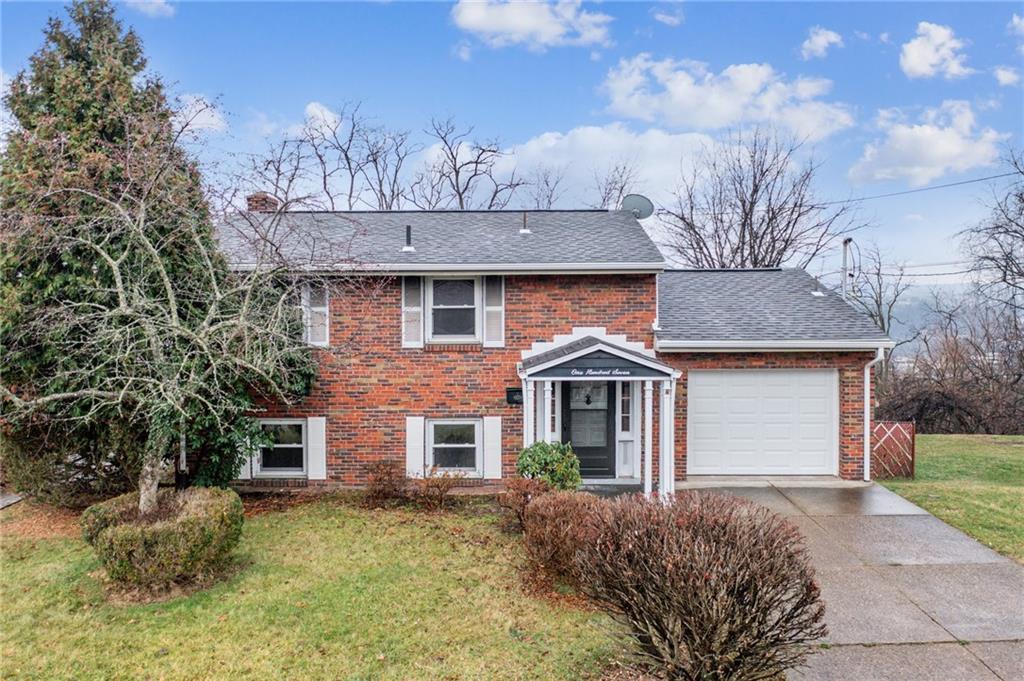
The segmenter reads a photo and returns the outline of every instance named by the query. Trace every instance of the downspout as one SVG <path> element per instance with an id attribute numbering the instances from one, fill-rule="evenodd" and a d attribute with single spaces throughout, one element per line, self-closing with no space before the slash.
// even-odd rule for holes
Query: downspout
<path id="1" fill-rule="evenodd" d="M 863 418 L 864 439 L 863 462 L 864 466 L 863 477 L 864 481 L 871 481 L 871 451 L 872 447 L 871 438 L 871 369 L 884 359 L 884 347 L 878 347 L 875 358 L 866 364 L 864 368 L 864 395 Z"/>

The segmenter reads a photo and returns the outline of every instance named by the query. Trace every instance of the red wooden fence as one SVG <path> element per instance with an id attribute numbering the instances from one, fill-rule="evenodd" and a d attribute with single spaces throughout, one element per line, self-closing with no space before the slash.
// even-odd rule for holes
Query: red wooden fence
<path id="1" fill-rule="evenodd" d="M 873 429 L 871 466 L 873 479 L 882 479 L 902 477 L 914 478 L 915 450 L 915 424 L 911 422 L 876 421 Z"/>

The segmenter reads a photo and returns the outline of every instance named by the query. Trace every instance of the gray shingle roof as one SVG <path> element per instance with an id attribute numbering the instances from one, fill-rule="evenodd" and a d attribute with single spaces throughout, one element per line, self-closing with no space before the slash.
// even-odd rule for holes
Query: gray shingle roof
<path id="1" fill-rule="evenodd" d="M 823 296 L 811 295 L 817 288 L 814 278 L 801 269 L 752 269 L 748 270 L 669 270 L 659 275 L 659 341 L 697 342 L 706 341 L 803 341 L 822 342 L 846 340 L 886 341 L 887 337 L 870 319 L 833 292 L 822 288 Z"/>
<path id="2" fill-rule="evenodd" d="M 596 269 L 636 269 L 659 270 L 665 265 L 662 255 L 636 219 L 627 211 L 578 210 L 574 211 L 525 211 L 529 234 L 521 234 L 524 211 L 297 212 L 283 213 L 270 238 L 283 249 L 290 261 L 315 266 L 335 266 L 343 263 L 390 267 L 396 270 L 481 265 L 493 268 L 556 270 L 565 265 L 592 265 Z M 221 245 L 232 265 L 254 264 L 256 259 L 250 246 L 253 232 L 266 229 L 266 214 L 242 213 L 218 229 Z M 406 225 L 411 225 L 414 252 L 404 252 Z"/>

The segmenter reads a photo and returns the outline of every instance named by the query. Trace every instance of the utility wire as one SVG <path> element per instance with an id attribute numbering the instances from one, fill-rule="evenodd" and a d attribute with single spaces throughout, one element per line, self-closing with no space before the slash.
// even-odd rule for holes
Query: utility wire
<path id="1" fill-rule="evenodd" d="M 981 182 L 1013 176 L 1019 174 L 1016 172 L 1009 172 L 990 176 L 937 185 L 902 191 L 876 195 L 865 196 L 851 199 L 825 202 L 814 205 L 821 206 L 826 206 L 880 199 L 948 188 Z"/>

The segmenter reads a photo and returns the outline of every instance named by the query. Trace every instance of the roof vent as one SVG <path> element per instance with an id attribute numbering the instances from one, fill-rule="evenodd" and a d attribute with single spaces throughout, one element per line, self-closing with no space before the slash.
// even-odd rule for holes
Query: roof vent
<path id="1" fill-rule="evenodd" d="M 811 291 L 811 295 L 817 297 L 824 297 L 824 293 L 821 289 L 821 283 L 817 277 L 812 277 L 814 284 L 814 290 Z"/>
<path id="2" fill-rule="evenodd" d="M 527 223 L 527 213 L 524 211 L 522 215 L 522 225 L 519 230 L 519 234 L 530 234 L 532 233 Z"/>
<path id="3" fill-rule="evenodd" d="M 415 252 L 415 248 L 412 244 L 412 226 L 407 224 L 405 234 L 405 244 L 402 249 L 403 252 Z"/>

